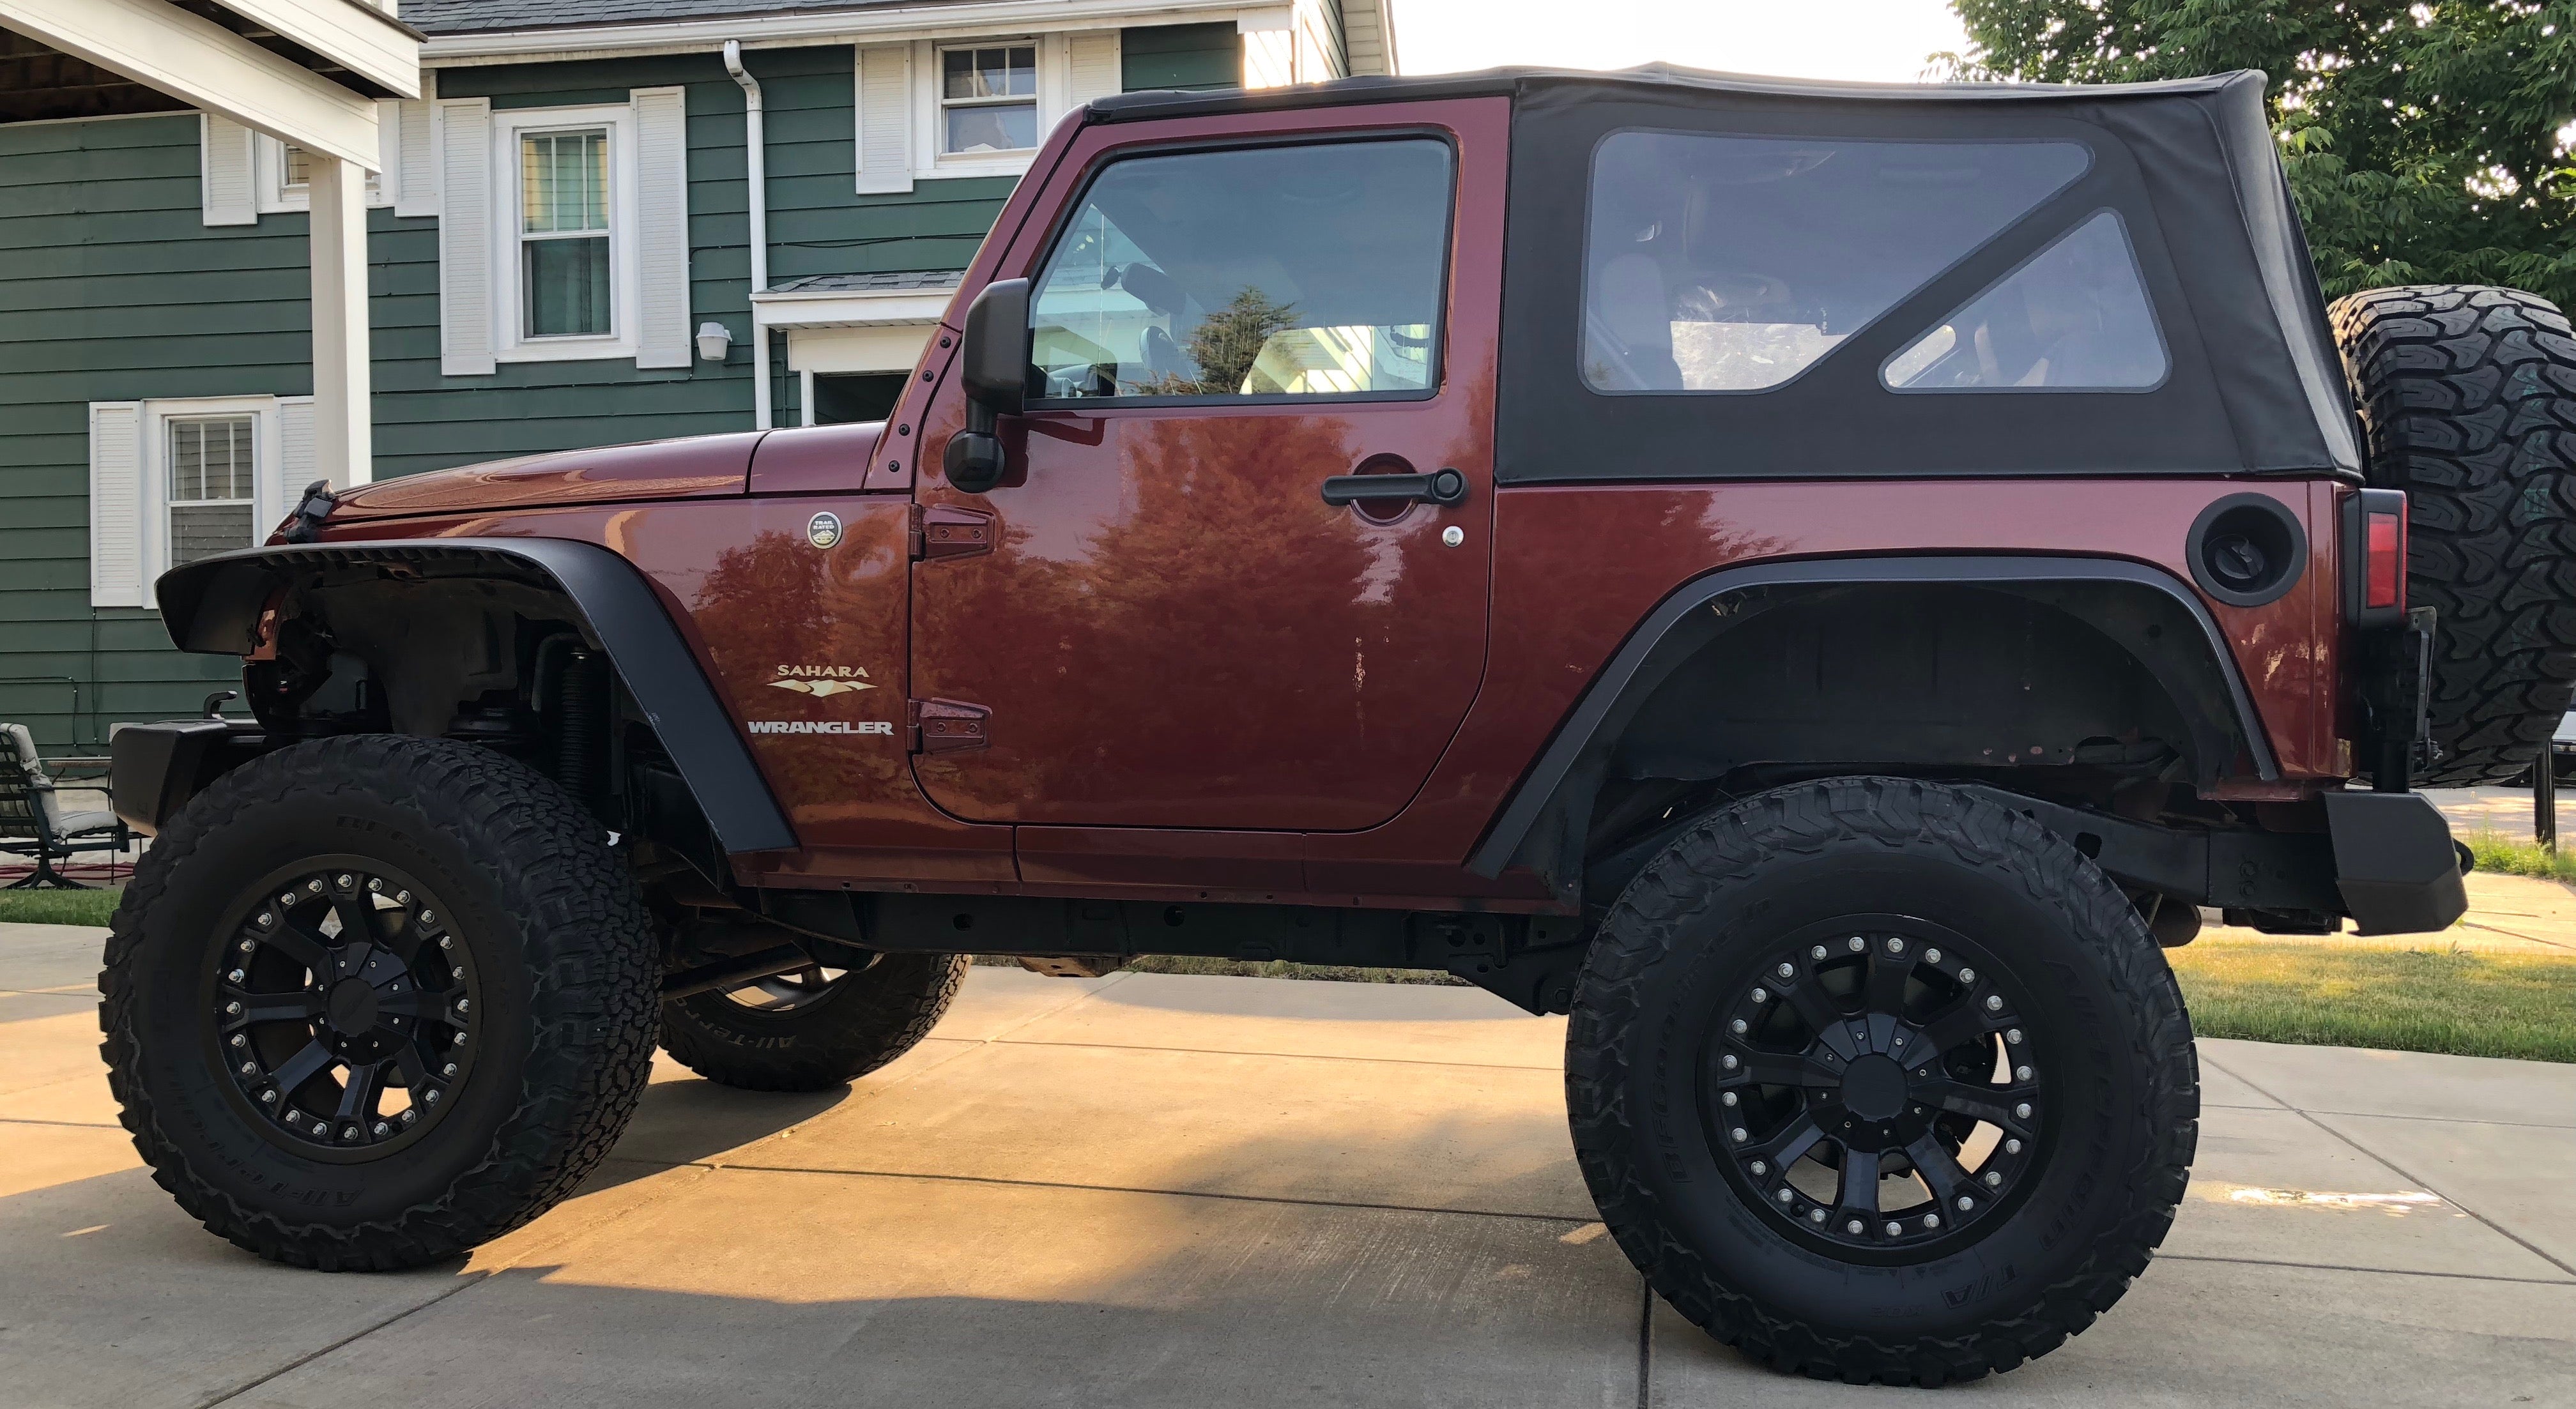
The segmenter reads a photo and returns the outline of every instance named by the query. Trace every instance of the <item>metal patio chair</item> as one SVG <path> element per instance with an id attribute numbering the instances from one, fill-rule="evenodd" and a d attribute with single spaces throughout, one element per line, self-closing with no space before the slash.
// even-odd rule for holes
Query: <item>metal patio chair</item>
<path id="1" fill-rule="evenodd" d="M 56 871 L 54 861 L 85 852 L 122 852 L 133 838 L 122 822 L 110 811 L 65 811 L 28 730 L 23 724 L 0 724 L 0 853 L 33 857 L 35 870 L 5 887 L 12 890 L 48 886 L 71 889 L 91 888 Z"/>

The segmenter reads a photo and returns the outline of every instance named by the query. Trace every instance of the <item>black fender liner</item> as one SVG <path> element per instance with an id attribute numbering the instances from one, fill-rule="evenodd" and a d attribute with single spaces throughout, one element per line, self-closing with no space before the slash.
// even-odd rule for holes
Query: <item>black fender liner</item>
<path id="1" fill-rule="evenodd" d="M 1593 680 L 1469 857 L 1468 870 L 1491 879 L 1535 843 L 1545 849 L 1541 828 L 1570 786 L 1589 795 L 1581 776 L 1584 764 L 1597 762 L 1649 695 L 1691 656 L 1735 623 L 1710 608 L 1731 596 L 1771 588 L 1912 584 L 2038 589 L 2061 585 L 2118 584 L 2150 590 L 2170 600 L 2194 622 L 2225 686 L 2227 718 L 2192 719 L 2197 742 L 2206 751 L 2225 737 L 2224 760 L 2241 747 L 2263 780 L 2279 778 L 2277 762 L 2227 640 L 2202 601 L 2173 574 L 2141 564 L 2116 559 L 2028 556 L 1925 556 L 1769 561 L 1717 571 L 1685 584 L 1649 614 Z M 1554 887 L 1570 900 L 1581 887 L 1581 856 L 1537 857 Z M 2178 701 L 2189 702 L 2198 693 L 2171 660 L 2141 657 L 2141 663 Z"/>
<path id="2" fill-rule="evenodd" d="M 374 566 L 453 576 L 496 575 L 559 591 L 580 614 L 658 735 L 727 854 L 794 849 L 797 837 L 762 777 L 738 728 L 667 610 L 637 567 L 605 547 L 572 540 L 537 538 L 446 538 L 259 547 L 213 556 L 174 569 L 157 579 L 155 593 L 166 629 L 180 650 L 210 654 L 248 654 L 260 615 L 275 594 L 303 574 Z"/>

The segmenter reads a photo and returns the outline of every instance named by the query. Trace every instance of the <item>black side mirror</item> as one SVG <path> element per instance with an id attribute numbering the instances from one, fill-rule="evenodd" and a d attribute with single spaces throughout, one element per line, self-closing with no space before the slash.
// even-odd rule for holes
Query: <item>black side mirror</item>
<path id="1" fill-rule="evenodd" d="M 961 383 L 967 399 L 967 427 L 948 441 L 943 468 L 952 486 L 969 493 L 986 493 L 1002 480 L 1008 468 L 996 426 L 998 416 L 1020 414 L 1024 408 L 1031 351 L 1028 320 L 1030 285 L 1026 278 L 992 282 L 979 293 L 966 314 L 960 360 Z"/>

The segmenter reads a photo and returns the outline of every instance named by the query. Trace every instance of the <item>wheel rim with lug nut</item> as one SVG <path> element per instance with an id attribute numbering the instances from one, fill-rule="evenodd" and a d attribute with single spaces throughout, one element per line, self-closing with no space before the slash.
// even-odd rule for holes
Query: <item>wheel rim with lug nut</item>
<path id="1" fill-rule="evenodd" d="M 1916 918 L 1853 915 L 1800 931 L 1764 956 L 1713 1016 L 1702 1073 L 1702 1108 L 1712 1150 L 1748 1203 L 1800 1243 L 1853 1263 L 1919 1263 L 1973 1241 L 2000 1222 L 2032 1183 L 2045 1151 L 2047 1058 L 2023 996 L 1999 962 L 1963 936 Z"/>
<path id="2" fill-rule="evenodd" d="M 310 862 L 271 876 L 241 907 L 215 957 L 207 1006 L 213 1038 L 243 1109 L 266 1136 L 312 1158 L 342 1163 L 382 1158 L 420 1139 L 456 1106 L 454 1095 L 468 1076 L 480 986 L 468 938 L 449 928 L 447 908 L 409 878 L 369 863 L 343 858 Z"/>

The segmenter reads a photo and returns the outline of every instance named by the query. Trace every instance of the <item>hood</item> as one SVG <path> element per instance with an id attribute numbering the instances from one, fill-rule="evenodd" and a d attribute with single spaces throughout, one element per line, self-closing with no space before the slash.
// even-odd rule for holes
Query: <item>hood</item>
<path id="1" fill-rule="evenodd" d="M 746 492 L 753 451 L 768 432 L 719 434 L 536 455 L 384 480 L 340 492 L 330 520 L 336 523 L 433 514 L 470 513 L 604 502 L 741 495 Z"/>

